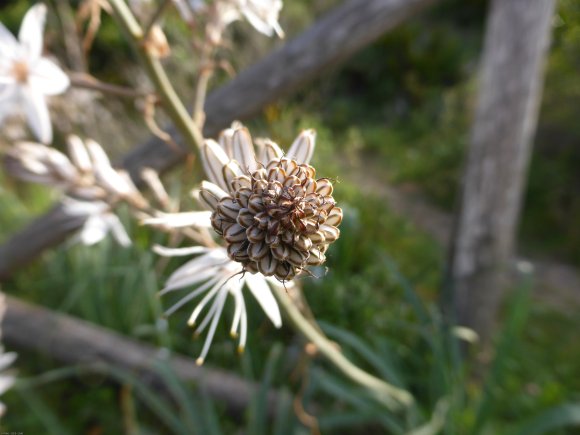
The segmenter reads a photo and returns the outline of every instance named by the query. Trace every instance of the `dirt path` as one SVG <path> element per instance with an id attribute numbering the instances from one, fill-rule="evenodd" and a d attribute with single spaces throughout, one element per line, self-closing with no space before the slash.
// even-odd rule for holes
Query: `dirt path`
<path id="1" fill-rule="evenodd" d="M 419 229 L 427 233 L 440 244 L 444 246 L 448 244 L 452 227 L 452 215 L 432 205 L 417 189 L 407 186 L 394 186 L 388 182 L 388 176 L 385 168 L 380 167 L 376 160 L 366 159 L 364 163 L 364 170 L 358 168 L 350 162 L 350 166 L 346 170 L 349 179 L 361 185 L 366 185 L 368 190 L 388 201 L 390 207 L 396 214 L 409 220 Z M 527 261 L 533 265 L 536 279 L 534 291 L 538 299 L 552 306 L 568 311 L 580 307 L 580 272 L 573 266 L 545 259 L 529 258 L 523 253 L 516 261 Z"/>

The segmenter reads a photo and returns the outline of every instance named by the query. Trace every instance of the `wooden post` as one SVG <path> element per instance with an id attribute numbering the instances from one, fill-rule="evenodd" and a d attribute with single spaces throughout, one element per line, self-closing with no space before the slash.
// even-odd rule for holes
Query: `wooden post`
<path id="1" fill-rule="evenodd" d="M 454 236 L 452 241 L 446 281 L 452 298 L 450 302 L 456 322 L 472 328 L 486 341 L 490 338 L 497 313 L 505 290 L 508 268 L 513 257 L 518 218 L 533 138 L 536 126 L 543 79 L 543 65 L 550 39 L 550 29 L 555 0 L 492 0 L 486 30 L 478 101 L 468 154 Z"/>

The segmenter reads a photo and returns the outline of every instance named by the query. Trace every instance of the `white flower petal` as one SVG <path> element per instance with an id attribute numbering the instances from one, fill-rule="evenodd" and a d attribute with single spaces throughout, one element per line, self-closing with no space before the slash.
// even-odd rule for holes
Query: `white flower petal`
<path id="1" fill-rule="evenodd" d="M 240 353 L 244 350 L 247 339 L 247 311 L 245 306 L 245 302 L 243 298 L 241 298 L 242 309 L 241 322 L 240 335 L 240 339 L 239 343 L 238 350 Z"/>
<path id="2" fill-rule="evenodd" d="M 89 246 L 96 244 L 103 240 L 106 236 L 108 231 L 108 227 L 107 223 L 103 220 L 101 216 L 96 215 L 92 216 L 89 216 L 78 235 L 78 240 L 83 244 Z"/>
<path id="3" fill-rule="evenodd" d="M 309 129 L 302 132 L 294 141 L 286 155 L 287 158 L 296 160 L 299 164 L 300 163 L 308 164 L 312 157 L 314 150 L 315 146 L 316 134 L 313 129 Z"/>
<path id="4" fill-rule="evenodd" d="M 64 197 L 61 201 L 65 213 L 71 216 L 90 216 L 90 215 L 103 213 L 104 211 L 108 210 L 109 206 L 105 203 L 101 201 L 81 201 L 68 197 Z"/>
<path id="5" fill-rule="evenodd" d="M 195 284 L 208 278 L 212 275 L 216 275 L 220 273 L 221 267 L 229 262 L 225 249 L 221 248 L 217 248 L 209 251 L 205 254 L 186 263 L 175 271 L 172 274 L 166 282 L 165 288 L 161 292 L 168 292 L 172 290 Z"/>
<path id="6" fill-rule="evenodd" d="M 52 61 L 46 58 L 41 58 L 35 62 L 33 71 L 31 73 L 28 80 L 29 85 L 37 92 L 39 92 L 45 95 L 55 95 L 60 94 L 68 88 L 70 84 L 70 79 L 63 71 L 63 70 Z"/>
<path id="7" fill-rule="evenodd" d="M 111 167 L 110 161 L 106 153 L 100 144 L 93 140 L 88 139 L 84 142 L 94 164 L 95 168 L 100 169 L 106 167 Z"/>
<path id="8" fill-rule="evenodd" d="M 19 41 L 25 48 L 30 59 L 35 59 L 41 56 L 43 45 L 43 34 L 47 9 L 45 5 L 41 3 L 38 3 L 30 8 L 26 14 L 22 22 L 19 33 Z"/>
<path id="9" fill-rule="evenodd" d="M 228 190 L 233 189 L 233 182 L 235 178 L 245 174 L 244 172 L 236 160 L 230 160 L 222 169 L 223 178 Z"/>
<path id="10" fill-rule="evenodd" d="M 217 14 L 219 18 L 219 23 L 218 27 L 220 27 L 222 31 L 230 24 L 235 21 L 241 18 L 239 7 L 232 2 L 225 2 L 217 2 L 216 5 Z"/>
<path id="11" fill-rule="evenodd" d="M 9 85 L 0 85 L 0 125 L 5 117 L 15 113 L 19 108 L 20 104 L 19 100 L 20 96 L 20 92 L 18 87 Z"/>
<path id="12" fill-rule="evenodd" d="M 193 291 L 182 298 L 176 303 L 164 312 L 164 316 L 169 316 L 172 314 L 184 305 L 211 287 L 217 282 L 217 278 L 213 278 L 215 279 L 209 280 L 199 287 Z"/>
<path id="13" fill-rule="evenodd" d="M 206 181 L 202 181 L 201 188 L 197 197 L 199 203 L 205 207 L 206 209 L 211 211 L 215 210 L 219 201 L 220 200 L 229 194 L 216 185 Z"/>
<path id="14" fill-rule="evenodd" d="M 163 256 L 182 256 L 198 254 L 202 253 L 206 253 L 210 248 L 199 246 L 195 246 L 183 248 L 170 248 L 158 245 L 154 245 L 152 249 L 156 254 Z"/>
<path id="15" fill-rule="evenodd" d="M 208 176 L 209 180 L 224 190 L 229 192 L 229 187 L 226 183 L 223 176 L 222 169 L 230 160 L 224 150 L 214 140 L 209 139 L 205 141 L 201 151 L 202 163 L 207 176 Z"/>
<path id="16" fill-rule="evenodd" d="M 215 333 L 216 328 L 224 306 L 227 293 L 228 292 L 222 291 L 217 295 L 214 305 L 215 308 L 212 313 L 213 317 L 210 328 L 206 337 L 202 351 L 196 362 L 199 365 L 203 364 L 208 352 Z"/>
<path id="17" fill-rule="evenodd" d="M 264 311 L 277 329 L 282 325 L 281 317 L 278 305 L 269 286 L 262 275 L 247 274 L 245 278 L 248 287 Z"/>
<path id="18" fill-rule="evenodd" d="M 278 159 L 282 158 L 284 154 L 281 148 L 274 142 L 268 139 L 264 139 L 261 145 L 261 149 L 259 155 L 259 160 L 262 165 L 265 166 L 273 159 Z"/>
<path id="19" fill-rule="evenodd" d="M 230 159 L 234 159 L 233 148 L 233 136 L 236 129 L 232 127 L 233 128 L 228 128 L 221 131 L 218 139 L 218 143 L 222 148 Z"/>
<path id="20" fill-rule="evenodd" d="M 170 228 L 181 228 L 193 226 L 201 228 L 211 228 L 211 222 L 210 220 L 212 212 L 210 211 L 202 211 L 200 212 L 165 213 L 161 213 L 155 217 L 145 219 L 141 222 L 146 225 L 159 225 Z"/>
<path id="21" fill-rule="evenodd" d="M 188 269 L 183 270 L 179 269 L 180 273 L 177 277 L 172 277 L 171 281 L 168 280 L 164 288 L 160 291 L 159 295 L 162 296 L 170 292 L 197 285 L 208 280 L 215 281 L 217 272 L 219 278 L 220 271 L 213 268 L 209 267 L 198 269 L 194 272 L 193 272 Z"/>
<path id="22" fill-rule="evenodd" d="M 253 27 L 258 31 L 268 36 L 272 36 L 274 32 L 280 37 L 284 37 L 284 33 L 278 22 L 278 16 L 283 4 L 281 0 L 240 0 L 240 9 L 244 16 Z"/>
<path id="23" fill-rule="evenodd" d="M 0 360 L 0 371 L 3 370 L 13 363 L 16 359 L 18 355 L 14 352 L 3 352 L 3 348 L 0 348 Z"/>
<path id="24" fill-rule="evenodd" d="M 245 173 L 253 173 L 257 168 L 256 156 L 255 155 L 254 148 L 251 136 L 247 128 L 240 128 L 235 131 L 232 138 L 233 150 L 233 157 L 238 162 Z"/>
<path id="25" fill-rule="evenodd" d="M 7 376 L 3 375 L 5 376 L 0 376 L 0 394 L 2 394 L 8 390 L 10 388 L 11 388 L 15 381 L 15 379 L 11 376 Z"/>
<path id="26" fill-rule="evenodd" d="M 0 22 L 0 56 L 3 58 L 8 58 L 12 57 L 18 46 L 18 42 L 12 33 Z"/>
<path id="27" fill-rule="evenodd" d="M 220 290 L 227 295 L 228 292 L 224 285 L 228 278 L 221 278 L 208 292 L 202 299 L 195 308 L 187 322 L 189 326 L 193 326 L 196 324 L 197 318 L 201 312 L 207 304 Z M 197 327 L 196 332 L 201 332 L 202 328 Z"/>
<path id="28" fill-rule="evenodd" d="M 116 215 L 111 213 L 106 213 L 103 217 L 109 230 L 110 230 L 112 234 L 115 239 L 121 246 L 126 247 L 130 246 L 132 243 L 123 225 L 120 220 Z"/>
<path id="29" fill-rule="evenodd" d="M 37 138 L 43 143 L 47 144 L 52 142 L 52 128 L 47 105 L 44 96 L 40 93 L 29 87 L 22 89 L 24 108 L 30 127 Z"/>
<path id="30" fill-rule="evenodd" d="M 243 297 L 241 289 L 233 294 L 235 302 L 235 309 L 231 327 L 230 331 L 230 335 L 234 338 L 236 337 L 238 328 L 242 313 L 242 309 L 244 306 L 243 301 Z"/>
<path id="31" fill-rule="evenodd" d="M 92 164 L 91 159 L 87 150 L 82 140 L 78 136 L 74 135 L 70 135 L 67 139 L 67 142 L 69 154 L 73 162 L 81 171 L 86 172 L 90 172 L 92 169 Z"/>

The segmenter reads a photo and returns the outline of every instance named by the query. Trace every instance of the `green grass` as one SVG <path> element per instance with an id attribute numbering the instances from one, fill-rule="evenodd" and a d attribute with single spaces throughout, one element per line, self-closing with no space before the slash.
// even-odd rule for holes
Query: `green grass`
<path id="1" fill-rule="evenodd" d="M 329 250 L 328 271 L 316 270 L 322 277 L 305 279 L 305 294 L 315 314 L 351 358 L 365 368 L 412 389 L 420 403 L 413 418 L 406 422 L 388 415 L 364 393 L 338 376 L 330 366 L 318 361 L 304 366 L 310 380 L 303 401 L 318 403 L 321 428 L 338 433 L 357 433 L 360 429 L 391 430 L 425 423 L 442 397 L 453 392 L 446 433 L 464 433 L 476 423 L 483 384 L 453 362 L 453 353 L 440 329 L 433 303 L 439 283 L 443 252 L 433 241 L 393 214 L 380 198 L 365 193 L 345 179 L 338 186 L 335 194 L 346 212 L 340 240 Z M 156 238 L 145 229 L 129 225 L 135 245 L 127 250 L 118 249 L 110 239 L 95 247 L 65 246 L 54 251 L 3 287 L 7 292 L 48 307 L 68 313 L 153 344 L 165 346 L 196 357 L 202 343 L 192 342 L 185 324 L 187 308 L 170 318 L 168 330 L 156 321 L 167 301 L 153 296 L 164 278 L 154 276 L 155 257 L 147 248 Z M 64 378 L 14 389 L 5 396 L 10 410 L 3 422 L 5 429 L 44 433 L 53 420 L 73 434 L 97 428 L 114 434 L 123 430 L 128 390 L 134 403 L 136 424 L 145 433 L 164 431 L 187 433 L 186 417 L 197 421 L 182 404 L 177 408 L 164 409 L 170 399 L 150 402 L 156 394 L 142 386 L 129 387 L 136 381 L 119 374 L 79 374 L 74 371 Z M 580 356 L 563 349 L 573 348 L 576 319 L 551 310 L 533 308 L 525 325 L 509 343 L 509 353 L 503 357 L 501 383 L 494 387 L 494 406 L 483 421 L 488 429 L 502 434 L 529 418 L 556 405 L 579 400 L 580 385 L 576 385 Z M 221 324 L 210 353 L 209 364 L 225 367 L 248 379 L 270 379 L 269 384 L 296 392 L 300 378 L 287 377 L 298 369 L 296 345 L 289 330 L 274 330 L 254 302 L 249 297 L 250 333 L 247 352 L 242 358 L 235 356 L 235 344 L 227 335 L 227 325 Z M 22 379 L 59 369 L 58 362 L 23 351 L 17 365 Z M 239 427 L 225 415 L 219 404 L 213 405 L 187 385 L 175 393 L 203 406 L 215 406 L 221 429 Z M 260 401 L 244 424 L 269 432 L 273 428 L 264 423 Z M 264 357 L 273 348 L 281 349 L 285 362 L 273 369 Z M 334 171 L 336 161 L 318 168 L 321 174 Z M 331 154 L 322 140 L 320 157 Z M 291 411 L 286 411 L 286 418 L 296 424 Z M 180 264 L 175 260 L 166 273 Z"/>

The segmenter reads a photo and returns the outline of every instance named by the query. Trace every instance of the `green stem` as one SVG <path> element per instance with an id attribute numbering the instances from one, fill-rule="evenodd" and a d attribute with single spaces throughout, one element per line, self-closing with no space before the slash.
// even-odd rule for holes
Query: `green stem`
<path id="1" fill-rule="evenodd" d="M 136 50 L 146 70 L 147 74 L 152 81 L 164 105 L 165 110 L 181 133 L 188 145 L 196 151 L 200 149 L 203 143 L 203 136 L 201 131 L 193 122 L 185 107 L 173 87 L 158 58 L 148 51 L 144 32 L 131 11 L 126 4 L 124 0 L 110 0 L 110 3 L 114 10 L 123 27 L 132 39 Z"/>
<path id="2" fill-rule="evenodd" d="M 407 407 L 411 405 L 414 400 L 411 394 L 388 383 L 362 370 L 347 359 L 335 346 L 331 341 L 317 330 L 300 312 L 291 300 L 285 289 L 275 286 L 274 293 L 281 307 L 296 330 L 315 345 L 320 353 L 347 377 L 353 381 L 369 389 L 372 395 L 387 406 L 390 410 L 395 410 L 399 409 L 403 406 Z"/>

